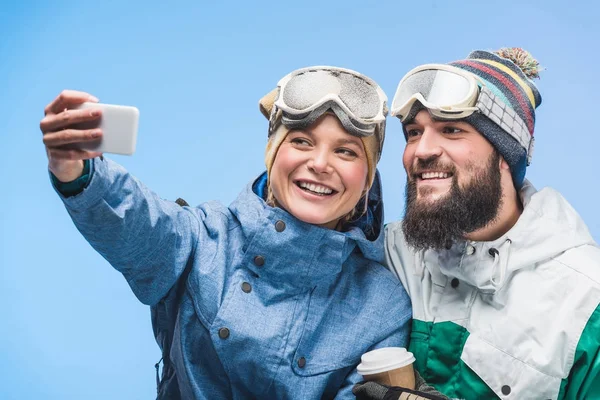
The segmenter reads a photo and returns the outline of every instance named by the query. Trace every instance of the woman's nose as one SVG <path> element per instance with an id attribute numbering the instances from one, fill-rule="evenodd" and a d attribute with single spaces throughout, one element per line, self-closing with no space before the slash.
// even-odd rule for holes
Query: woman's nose
<path id="1" fill-rule="evenodd" d="M 319 174 L 329 172 L 330 164 L 329 158 L 329 154 L 325 151 L 321 150 L 315 150 L 311 155 L 309 159 L 307 164 L 309 169 Z"/>

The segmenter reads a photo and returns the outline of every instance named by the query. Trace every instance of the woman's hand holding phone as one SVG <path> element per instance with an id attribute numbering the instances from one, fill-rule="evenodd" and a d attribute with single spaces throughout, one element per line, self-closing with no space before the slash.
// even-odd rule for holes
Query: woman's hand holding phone
<path id="1" fill-rule="evenodd" d="M 135 151 L 139 114 L 137 108 L 125 106 L 99 104 L 97 98 L 85 92 L 69 90 L 63 90 L 45 109 L 45 116 L 40 123 L 40 128 L 43 134 L 43 140 L 49 160 L 49 168 L 60 181 L 67 182 L 77 179 L 83 171 L 83 160 L 100 156 L 105 152 L 130 155 Z"/>
<path id="2" fill-rule="evenodd" d="M 75 110 L 71 108 L 86 102 L 98 103 L 98 99 L 88 93 L 70 90 L 64 90 L 50 103 L 44 108 L 45 116 L 40 123 L 40 128 L 43 134 L 43 140 L 48 158 L 50 171 L 62 182 L 67 182 L 77 179 L 83 171 L 83 160 L 101 156 L 101 152 L 93 152 L 77 148 L 73 145 L 84 142 L 91 142 L 103 136 L 99 128 L 82 130 L 73 128 L 76 123 L 96 121 L 101 117 L 102 111 L 94 108 Z"/>

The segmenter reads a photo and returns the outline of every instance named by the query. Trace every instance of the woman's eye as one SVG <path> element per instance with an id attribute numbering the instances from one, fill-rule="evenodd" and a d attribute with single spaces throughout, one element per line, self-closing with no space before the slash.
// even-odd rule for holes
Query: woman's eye
<path id="1" fill-rule="evenodd" d="M 352 150 L 346 148 L 342 148 L 337 150 L 338 154 L 341 154 L 345 156 L 352 157 L 354 157 L 353 158 L 358 156 L 356 152 Z"/>
<path id="2" fill-rule="evenodd" d="M 300 145 L 307 145 L 311 144 L 307 140 L 303 138 L 298 137 L 297 138 L 293 138 L 289 141 L 293 144 Z"/>

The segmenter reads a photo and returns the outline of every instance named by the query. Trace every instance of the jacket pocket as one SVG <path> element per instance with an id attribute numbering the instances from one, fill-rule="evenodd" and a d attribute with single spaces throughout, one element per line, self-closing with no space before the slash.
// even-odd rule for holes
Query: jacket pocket
<path id="1" fill-rule="evenodd" d="M 408 349 L 412 352 L 416 360 L 414 366 L 418 370 L 423 374 L 425 374 L 427 367 L 427 362 L 430 345 L 429 341 L 430 339 L 430 333 L 428 327 L 428 323 L 413 319 Z"/>
<path id="2" fill-rule="evenodd" d="M 463 362 L 501 399 L 556 399 L 560 389 L 561 379 L 541 372 L 524 362 L 497 348 L 475 335 L 470 335 L 465 344 L 461 357 Z"/>
<path id="3" fill-rule="evenodd" d="M 357 355 L 353 357 L 360 347 L 357 343 L 353 348 L 343 345 L 335 351 L 332 351 L 332 347 L 320 346 L 315 346 L 301 341 L 295 352 L 292 364 L 292 368 L 295 373 L 300 376 L 314 376 L 333 372 L 341 369 L 354 368 L 360 361 L 360 355 L 368 350 L 366 347 L 363 351 L 359 351 Z M 345 348 L 346 354 L 343 354 Z"/>
<path id="4" fill-rule="evenodd" d="M 360 362 L 360 357 L 364 352 L 368 351 L 368 346 L 361 344 L 357 337 L 352 338 L 342 329 L 338 328 L 331 331 L 318 333 L 305 326 L 304 331 L 294 353 L 292 363 L 292 368 L 295 373 L 300 376 L 311 376 L 329 373 L 338 370 L 354 367 Z"/>
<path id="5" fill-rule="evenodd" d="M 292 369 L 299 376 L 312 376 L 329 373 L 339 370 L 354 368 L 360 361 L 360 356 L 369 349 L 368 343 L 374 343 L 364 336 L 368 333 L 356 326 L 352 326 L 352 320 L 349 315 L 344 315 L 347 310 L 335 304 L 331 304 L 324 298 L 313 294 L 310 298 L 305 317 L 296 319 L 296 324 L 302 324 L 299 337 L 295 340 L 290 336 L 290 344 L 293 350 Z"/>

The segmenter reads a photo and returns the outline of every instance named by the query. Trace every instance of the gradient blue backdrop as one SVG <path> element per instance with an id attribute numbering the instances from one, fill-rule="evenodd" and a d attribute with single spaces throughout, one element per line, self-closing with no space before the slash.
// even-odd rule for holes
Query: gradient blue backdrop
<path id="1" fill-rule="evenodd" d="M 560 190 L 584 218 L 596 240 L 600 239 L 599 189 L 596 171 L 599 142 L 598 24 L 599 6 L 594 2 L 475 1 L 453 2 L 438 0 L 365 2 L 361 1 L 235 2 L 145 2 L 25 1 L 4 4 L 0 11 L 0 162 L 2 193 L 0 197 L 0 399 L 151 399 L 155 393 L 154 363 L 161 357 L 150 327 L 149 310 L 135 299 L 124 279 L 96 254 L 75 229 L 49 183 L 46 158 L 38 125 L 45 107 L 64 87 L 88 91 L 105 102 L 138 106 L 141 114 L 137 151 L 133 157 L 112 156 L 167 200 L 182 197 L 193 205 L 213 198 L 229 203 L 249 180 L 262 171 L 267 122 L 258 111 L 257 101 L 287 72 L 307 65 L 328 64 L 352 68 L 375 78 L 391 99 L 401 76 L 414 66 L 428 62 L 446 62 L 465 57 L 472 50 L 519 46 L 529 49 L 547 69 L 538 83 L 544 100 L 538 111 L 535 156 L 527 175 L 537 187 L 550 185 Z M 399 122 L 389 118 L 386 144 L 380 168 L 383 175 L 387 222 L 402 216 L 405 173 L 400 162 L 404 144 Z"/>

